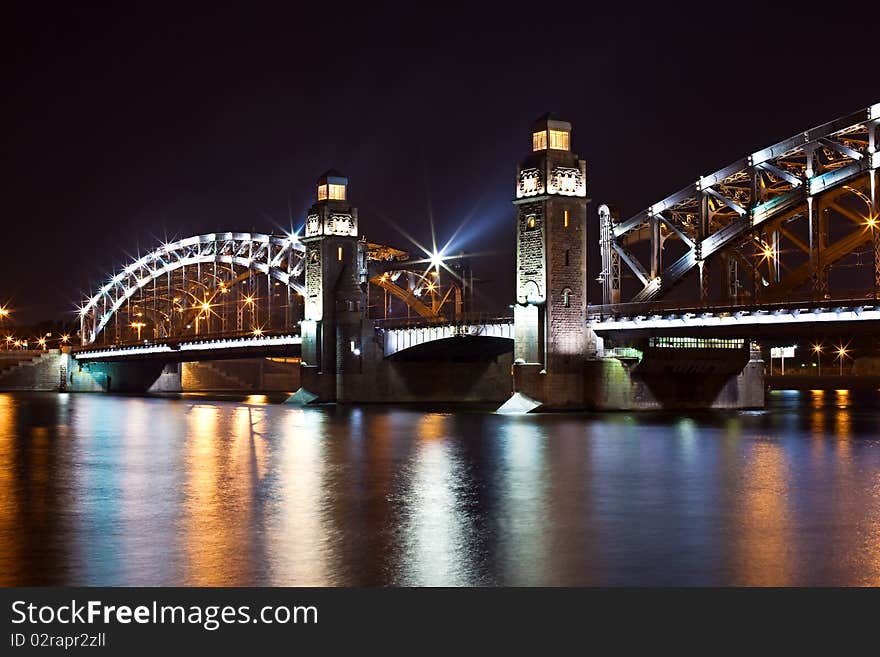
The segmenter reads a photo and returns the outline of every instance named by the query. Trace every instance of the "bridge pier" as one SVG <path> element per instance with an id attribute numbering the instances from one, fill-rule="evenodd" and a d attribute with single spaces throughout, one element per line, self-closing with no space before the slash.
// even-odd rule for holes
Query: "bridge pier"
<path id="1" fill-rule="evenodd" d="M 294 403 L 332 402 L 345 404 L 368 403 L 501 403 L 511 396 L 512 343 L 509 338 L 485 336 L 454 336 L 426 342 L 386 355 L 386 336 L 367 319 L 361 323 L 357 368 L 343 366 L 331 373 L 321 371 L 315 366 L 303 365 L 301 369 L 302 388 L 290 401 Z"/>
<path id="2" fill-rule="evenodd" d="M 548 373 L 540 364 L 519 362 L 513 364 L 513 391 L 539 404 L 533 410 L 586 410 L 601 411 L 624 410 L 703 409 L 755 409 L 764 407 L 764 365 L 760 351 L 742 348 L 735 351 L 718 349 L 654 348 L 641 344 L 641 349 L 636 347 L 605 349 L 600 348 L 595 357 L 581 361 L 579 371 Z"/>
<path id="3" fill-rule="evenodd" d="M 161 392 L 180 392 L 179 364 L 172 364 L 172 371 L 166 372 L 166 363 L 159 361 L 111 362 L 91 362 L 79 363 L 73 358 L 68 373 L 67 390 L 71 392 L 107 392 L 130 393 Z"/>

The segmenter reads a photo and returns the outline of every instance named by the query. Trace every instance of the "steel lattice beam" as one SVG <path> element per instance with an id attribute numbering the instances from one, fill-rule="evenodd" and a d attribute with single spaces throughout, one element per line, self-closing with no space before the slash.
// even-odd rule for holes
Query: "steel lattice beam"
<path id="1" fill-rule="evenodd" d="M 809 255 L 807 280 L 812 274 L 823 293 L 827 293 L 827 267 L 864 241 L 855 234 L 841 240 L 819 260 L 814 251 L 819 248 L 818 224 L 812 204 L 870 178 L 871 204 L 876 205 L 875 178 L 880 161 L 877 151 L 877 132 L 880 125 L 880 107 L 879 103 L 796 135 L 754 153 L 712 173 L 628 219 L 614 224 L 609 251 L 618 254 L 641 282 L 642 288 L 630 297 L 631 302 L 645 302 L 660 298 L 696 269 L 700 270 L 702 297 L 709 297 L 709 260 L 769 230 L 769 250 L 779 259 L 779 237 L 784 236 Z M 804 280 L 802 267 L 786 267 L 777 261 L 772 263 L 771 287 L 778 285 L 784 290 Z M 659 262 L 661 241 L 671 236 L 677 237 L 687 250 L 683 255 L 667 264 Z M 782 227 L 785 220 L 806 217 L 809 223 L 809 244 Z M 646 267 L 633 255 L 632 248 L 646 233 L 649 241 L 650 266 Z M 844 206 L 839 206 L 840 213 L 859 223 L 865 223 L 867 218 Z M 663 222 L 673 233 L 664 235 L 656 229 L 658 220 Z M 878 245 L 876 283 L 880 286 L 880 249 Z M 828 226 L 822 226 L 822 235 L 828 235 Z M 782 269 L 791 271 L 783 276 Z"/>

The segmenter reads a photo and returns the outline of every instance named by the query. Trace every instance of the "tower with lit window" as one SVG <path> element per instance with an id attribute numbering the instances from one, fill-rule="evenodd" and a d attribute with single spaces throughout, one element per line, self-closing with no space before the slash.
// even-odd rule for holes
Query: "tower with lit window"
<path id="1" fill-rule="evenodd" d="M 335 399 L 336 374 L 360 371 L 361 322 L 365 305 L 363 287 L 366 281 L 366 249 L 358 238 L 358 222 L 357 209 L 348 203 L 348 179 L 336 170 L 329 170 L 317 180 L 317 199 L 306 215 L 305 236 L 301 240 L 305 247 L 305 294 L 302 333 L 303 386 L 324 399 Z M 320 380 L 306 381 L 311 375 L 320 375 Z"/>
<path id="2" fill-rule="evenodd" d="M 571 151 L 571 124 L 554 118 L 548 114 L 536 120 L 531 133 L 531 153 L 518 165 L 515 197 L 517 242 L 515 326 L 515 360 L 524 381 L 532 381 L 526 387 L 537 395 L 549 385 L 545 375 L 566 375 L 570 380 L 564 385 L 575 396 L 582 394 L 575 379 L 583 374 L 583 362 L 587 355 L 587 329 L 585 321 L 587 269 L 587 231 L 586 163 Z"/>

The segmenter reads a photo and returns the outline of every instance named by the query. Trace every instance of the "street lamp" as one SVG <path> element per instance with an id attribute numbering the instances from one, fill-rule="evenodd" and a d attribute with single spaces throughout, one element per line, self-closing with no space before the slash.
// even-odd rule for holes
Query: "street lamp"
<path id="1" fill-rule="evenodd" d="M 843 376 L 843 366 L 844 360 L 847 355 L 847 350 L 845 346 L 839 346 L 837 349 L 837 356 L 840 362 L 840 376 Z"/>
<path id="2" fill-rule="evenodd" d="M 136 329 L 137 333 L 137 338 L 139 342 L 141 339 L 141 332 L 144 327 L 146 327 L 146 323 L 138 321 L 130 323 L 130 326 Z M 65 341 L 63 337 L 61 341 Z"/>
<path id="3" fill-rule="evenodd" d="M 821 344 L 813 344 L 812 347 L 813 351 L 816 355 L 817 358 L 818 376 L 821 376 L 821 356 L 823 348 Z"/>

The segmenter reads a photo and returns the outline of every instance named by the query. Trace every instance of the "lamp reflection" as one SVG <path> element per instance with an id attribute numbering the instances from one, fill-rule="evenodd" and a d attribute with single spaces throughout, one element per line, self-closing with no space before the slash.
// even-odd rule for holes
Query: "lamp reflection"
<path id="1" fill-rule="evenodd" d="M 314 409 L 293 409 L 286 412 L 278 428 L 276 454 L 273 458 L 273 470 L 278 473 L 279 480 L 275 489 L 271 517 L 267 525 L 268 551 L 273 567 L 271 575 L 272 585 L 304 585 L 309 586 L 338 584 L 332 572 L 334 537 L 327 519 L 328 491 L 325 477 L 326 461 L 326 419 L 322 411 Z"/>
<path id="2" fill-rule="evenodd" d="M 252 580 L 255 574 L 265 563 L 264 555 L 258 554 L 261 547 L 256 529 L 261 523 L 259 497 L 253 494 L 259 479 L 259 466 L 264 448 L 258 435 L 253 431 L 248 408 L 237 407 L 230 416 L 222 416 L 218 406 L 198 405 L 190 410 L 186 452 L 186 498 L 183 508 L 184 545 L 186 552 L 184 581 L 189 585 L 202 586 L 231 585 Z"/>
<path id="3" fill-rule="evenodd" d="M 20 526 L 17 516 L 19 507 L 16 494 L 15 467 L 16 450 L 14 450 L 16 418 L 15 406 L 11 396 L 7 394 L 0 394 L 0 585 L 7 586 L 19 585 L 23 580 L 19 567 L 22 548 Z"/>
<path id="4" fill-rule="evenodd" d="M 785 459 L 782 447 L 778 443 L 765 439 L 753 443 L 745 460 L 740 492 L 742 496 L 739 509 L 734 511 L 735 534 L 738 553 L 735 560 L 738 565 L 735 581 L 736 585 L 765 586 L 784 586 L 791 583 L 793 577 L 792 564 L 793 550 L 788 503 L 788 485 Z"/>
<path id="5" fill-rule="evenodd" d="M 505 425 L 500 446 L 502 450 L 500 468 L 501 486 L 500 515 L 499 519 L 501 552 L 499 557 L 504 580 L 519 585 L 533 585 L 546 581 L 539 565 L 547 562 L 547 478 L 545 474 L 545 459 L 542 429 L 527 421 L 512 421 Z"/>
<path id="6" fill-rule="evenodd" d="M 450 585 L 465 585 L 472 582 L 473 575 L 470 571 L 472 534 L 474 530 L 467 514 L 467 492 L 469 488 L 469 476 L 460 453 L 446 436 L 447 415 L 426 414 L 419 423 L 416 436 L 418 442 L 406 496 L 403 549 L 405 553 L 401 563 L 402 584 L 427 586 Z"/>

